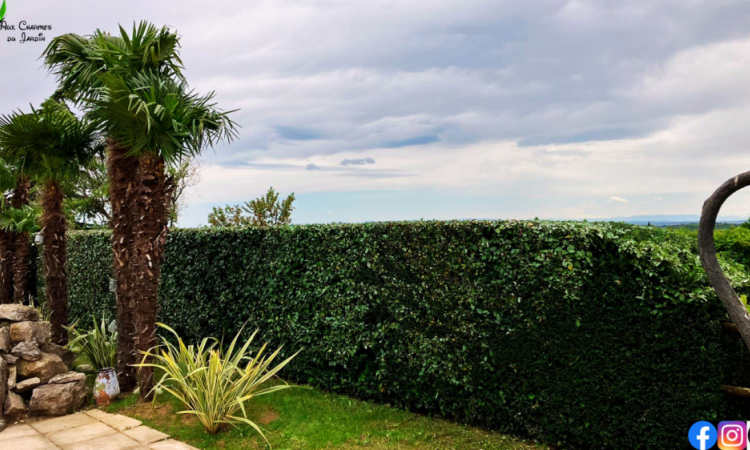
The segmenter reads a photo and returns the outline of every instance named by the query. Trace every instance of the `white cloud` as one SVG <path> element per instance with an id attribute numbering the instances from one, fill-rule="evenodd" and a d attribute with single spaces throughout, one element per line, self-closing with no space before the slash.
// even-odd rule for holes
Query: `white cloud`
<path id="1" fill-rule="evenodd" d="M 466 196 L 493 196 L 519 200 L 520 205 L 500 203 L 497 207 L 487 205 L 486 213 L 476 212 L 477 217 L 519 217 L 584 218 L 611 217 L 626 214 L 699 214 L 702 203 L 715 188 L 738 171 L 737 167 L 750 167 L 750 153 L 745 152 L 744 142 L 750 138 L 750 131 L 744 126 L 750 118 L 750 106 L 676 120 L 669 128 L 644 137 L 623 140 L 520 147 L 512 141 L 489 141 L 477 144 L 454 146 L 441 143 L 397 149 L 378 149 L 378 164 L 346 167 L 337 165 L 342 159 L 358 157 L 357 151 L 310 157 L 311 163 L 328 168 L 324 171 L 305 171 L 306 161 L 294 159 L 258 159 L 259 163 L 274 161 L 284 167 L 272 169 L 252 167 L 226 168 L 214 165 L 203 171 L 202 203 L 229 203 L 247 200 L 250 194 L 261 193 L 271 185 L 284 192 L 309 193 L 367 191 L 401 191 L 406 198 L 410 192 L 431 189 Z M 746 215 L 750 210 L 750 199 L 737 195 L 728 201 L 721 214 Z M 706 157 L 716 139 L 696 140 L 694 132 L 706 136 L 721 136 L 722 151 Z M 668 195 L 670 202 L 647 202 Z M 610 199 L 605 203 L 596 202 L 602 198 Z M 226 190 L 227 185 L 233 186 L 232 193 Z"/>

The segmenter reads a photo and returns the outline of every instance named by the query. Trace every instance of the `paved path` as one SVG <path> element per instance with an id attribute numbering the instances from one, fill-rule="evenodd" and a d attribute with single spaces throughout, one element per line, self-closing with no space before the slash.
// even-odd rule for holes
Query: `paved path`
<path id="1" fill-rule="evenodd" d="M 140 421 L 125 416 L 108 414 L 96 409 L 81 413 L 23 424 L 12 425 L 0 434 L 0 449 L 7 450 L 198 450 L 193 447 L 171 439 L 165 434 L 141 425 Z"/>

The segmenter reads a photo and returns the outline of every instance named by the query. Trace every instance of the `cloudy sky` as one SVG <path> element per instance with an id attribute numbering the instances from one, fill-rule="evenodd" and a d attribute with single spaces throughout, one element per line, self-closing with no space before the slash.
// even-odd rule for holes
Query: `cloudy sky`
<path id="1" fill-rule="evenodd" d="M 199 92 L 215 90 L 220 107 L 239 110 L 233 117 L 242 127 L 239 141 L 204 152 L 202 176 L 180 225 L 203 225 L 212 206 L 239 203 L 260 196 L 269 186 L 297 196 L 295 223 L 470 218 L 596 218 L 651 214 L 698 214 L 703 201 L 721 182 L 750 168 L 750 3 L 746 0 L 387 0 L 159 1 L 7 0 L 7 23 L 27 22 L 53 25 L 46 38 L 69 32 L 89 34 L 97 28 L 117 32 L 117 25 L 143 19 L 176 28 L 181 35 L 188 80 Z M 0 112 L 40 102 L 54 90 L 54 78 L 39 67 L 43 42 L 7 42 L 7 36 L 20 36 L 20 31 L 0 30 Z M 738 194 L 723 207 L 724 215 L 750 216 L 750 193 Z"/>

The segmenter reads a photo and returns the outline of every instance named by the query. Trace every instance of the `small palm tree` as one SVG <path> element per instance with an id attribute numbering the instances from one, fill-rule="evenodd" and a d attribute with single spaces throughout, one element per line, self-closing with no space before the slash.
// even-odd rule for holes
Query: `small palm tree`
<path id="1" fill-rule="evenodd" d="M 0 229 L 0 304 L 4 304 L 13 303 L 14 298 L 13 291 L 13 275 L 14 245 L 15 237 L 13 233 Z M 13 167 L 0 159 L 0 215 L 8 208 L 10 203 L 6 194 L 13 190 L 16 185 L 17 176 Z"/>
<path id="2" fill-rule="evenodd" d="M 221 140 L 231 141 L 236 135 L 235 125 L 226 112 L 220 111 L 212 101 L 214 93 L 202 96 L 191 91 L 183 80 L 153 72 L 124 77 L 113 74 L 104 74 L 101 79 L 102 83 L 98 97 L 86 102 L 87 115 L 100 124 L 110 138 L 129 149 L 128 154 L 138 158 L 138 187 L 134 210 L 139 221 L 135 224 L 135 268 L 137 275 L 134 293 L 139 313 L 134 317 L 137 332 L 136 343 L 138 350 L 145 355 L 156 343 L 156 324 L 157 298 L 163 243 L 166 237 L 169 209 L 168 200 L 170 184 L 166 175 L 165 165 L 177 163 L 184 158 L 198 155 L 205 147 L 214 145 Z M 151 366 L 142 366 L 141 371 L 141 394 L 143 399 L 150 395 L 153 385 Z"/>
<path id="3" fill-rule="evenodd" d="M 167 27 L 159 28 L 145 21 L 133 26 L 130 35 L 120 26 L 120 36 L 113 36 L 100 30 L 89 36 L 66 34 L 53 39 L 43 54 L 45 64 L 57 77 L 63 95 L 79 104 L 98 97 L 103 83 L 101 78 L 105 73 L 126 77 L 145 72 L 155 73 L 165 77 L 181 77 L 182 63 L 179 56 L 179 35 Z M 135 269 L 133 265 L 136 215 L 134 208 L 137 188 L 138 160 L 124 144 L 109 136 L 107 140 L 107 158 L 112 237 L 118 318 L 118 358 L 117 371 L 122 391 L 129 391 L 135 387 L 135 369 L 132 365 L 139 361 L 135 350 L 134 301 Z"/>
<path id="4" fill-rule="evenodd" d="M 41 219 L 44 251 L 45 287 L 48 305 L 52 313 L 51 323 L 53 341 L 61 346 L 67 343 L 68 307 L 68 296 L 66 267 L 67 255 L 67 242 L 66 233 L 68 226 L 63 206 L 63 186 L 76 178 L 82 169 L 101 149 L 95 123 L 77 119 L 64 105 L 54 100 L 47 100 L 41 109 L 26 113 L 19 112 L 0 117 L 0 156 L 16 161 L 20 172 L 34 180 L 39 187 L 43 212 Z"/>
<path id="5" fill-rule="evenodd" d="M 39 231 L 39 218 L 42 211 L 37 207 L 24 204 L 21 208 L 15 208 L 11 207 L 4 210 L 0 215 L 0 228 L 5 232 L 14 234 L 16 236 L 14 250 L 13 285 L 16 302 L 22 302 L 25 298 L 29 269 L 30 247 L 28 243 L 31 235 Z M 25 245 L 16 245 L 20 243 Z"/>

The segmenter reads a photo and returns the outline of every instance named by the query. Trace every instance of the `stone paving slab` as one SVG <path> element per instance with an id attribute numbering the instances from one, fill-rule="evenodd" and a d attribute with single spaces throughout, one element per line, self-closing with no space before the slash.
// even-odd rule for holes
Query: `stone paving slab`
<path id="1" fill-rule="evenodd" d="M 35 436 L 39 434 L 39 433 L 29 425 L 21 424 L 10 428 L 3 432 L 2 436 L 4 440 L 9 440 L 29 436 Z"/>
<path id="2" fill-rule="evenodd" d="M 140 426 L 130 430 L 123 431 L 123 434 L 143 444 L 150 444 L 170 438 L 169 435 L 162 433 L 158 431 L 145 426 Z"/>
<path id="3" fill-rule="evenodd" d="M 59 450 L 59 447 L 58 447 L 42 436 L 37 434 L 33 436 L 29 436 L 13 439 L 6 441 L 2 440 L 3 448 L 23 450 Z M 2 433 L 0 433 L 0 438 L 2 438 Z"/>
<path id="4" fill-rule="evenodd" d="M 141 421 L 126 416 L 118 415 L 108 415 L 108 417 L 102 416 L 99 420 L 109 426 L 121 432 L 139 427 L 143 424 Z"/>
<path id="5" fill-rule="evenodd" d="M 110 414 L 98 409 L 91 409 L 93 410 L 84 411 L 83 414 L 85 414 L 97 420 L 101 420 L 102 418 L 114 416 L 112 415 L 114 414 Z"/>
<path id="6" fill-rule="evenodd" d="M 113 435 L 109 435 L 102 437 L 77 443 L 75 444 L 63 447 L 63 450 L 126 450 L 143 448 L 142 444 L 123 435 L 123 434 L 118 433 Z"/>
<path id="7" fill-rule="evenodd" d="M 46 434 L 77 427 L 96 423 L 99 421 L 81 413 L 71 415 L 50 419 L 32 423 L 29 425 L 42 434 Z"/>
<path id="8" fill-rule="evenodd" d="M 55 418 L 12 425 L 0 433 L 0 450 L 39 450 L 199 450 L 186 444 L 170 439 L 168 435 L 141 425 L 140 421 L 120 415 L 109 414 L 99 410 L 91 410 L 86 412 Z"/>
<path id="9" fill-rule="evenodd" d="M 96 423 L 75 428 L 71 428 L 45 435 L 45 437 L 60 447 L 66 447 L 73 444 L 117 433 L 117 431 L 103 423 L 97 422 Z"/>
<path id="10" fill-rule="evenodd" d="M 147 448 L 150 450 L 199 450 L 194 447 L 188 445 L 181 442 L 172 440 L 163 441 L 156 443 L 152 444 Z"/>

